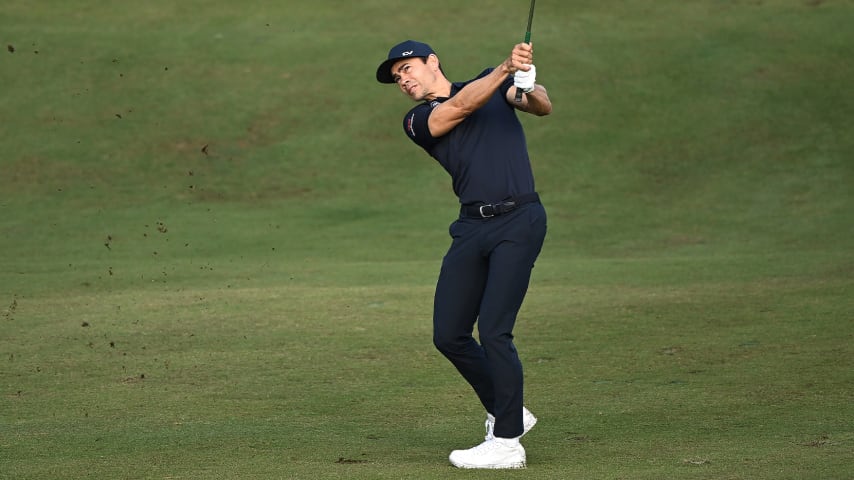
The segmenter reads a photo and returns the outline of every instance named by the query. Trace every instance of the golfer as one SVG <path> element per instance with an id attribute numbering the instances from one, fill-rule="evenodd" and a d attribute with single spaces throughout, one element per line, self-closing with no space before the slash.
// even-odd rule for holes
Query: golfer
<path id="1" fill-rule="evenodd" d="M 403 130 L 407 136 L 435 159 L 450 175 L 461 206 L 459 217 L 450 225 L 451 245 L 443 260 L 434 296 L 434 344 L 473 388 L 487 413 L 485 441 L 470 449 L 453 451 L 448 459 L 459 468 L 525 468 L 527 455 L 519 440 L 537 421 L 523 405 L 523 369 L 513 342 L 513 328 L 529 284 L 532 269 L 541 249 L 547 229 L 546 214 L 535 188 L 524 132 L 516 114 L 517 110 L 539 116 L 548 115 L 553 109 L 545 88 L 536 83 L 536 70 L 533 64 L 533 47 L 525 42 L 515 45 L 507 58 L 496 67 L 486 69 L 472 80 L 452 83 L 445 76 L 438 57 L 428 44 L 409 40 L 392 47 L 386 60 L 379 65 L 376 75 L 378 82 L 397 85 L 402 93 L 418 104 L 403 117 Z M 472 335 L 477 322 L 480 344 Z M 519 101 L 515 98 L 517 89 L 524 93 Z"/>

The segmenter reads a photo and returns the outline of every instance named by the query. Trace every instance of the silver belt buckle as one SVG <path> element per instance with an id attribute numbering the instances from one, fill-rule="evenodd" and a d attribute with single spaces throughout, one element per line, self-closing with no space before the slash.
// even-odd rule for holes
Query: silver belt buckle
<path id="1" fill-rule="evenodd" d="M 494 205 L 490 204 L 486 204 L 488 205 L 483 205 L 479 206 L 479 212 L 482 218 L 490 218 L 495 216 L 495 209 Z M 491 215 L 487 215 L 483 212 L 484 207 L 491 207 L 493 208 L 493 212 Z"/>

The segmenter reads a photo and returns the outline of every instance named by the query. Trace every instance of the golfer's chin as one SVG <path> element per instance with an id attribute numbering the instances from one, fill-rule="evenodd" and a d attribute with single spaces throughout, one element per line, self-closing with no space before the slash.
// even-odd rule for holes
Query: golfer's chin
<path id="1" fill-rule="evenodd" d="M 425 99 L 425 92 L 418 90 L 420 89 L 414 89 L 412 90 L 404 93 L 414 101 L 419 102 Z"/>

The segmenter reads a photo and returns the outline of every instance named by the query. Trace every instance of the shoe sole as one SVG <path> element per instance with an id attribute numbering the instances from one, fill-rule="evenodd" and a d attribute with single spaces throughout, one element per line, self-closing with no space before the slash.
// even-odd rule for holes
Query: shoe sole
<path id="1" fill-rule="evenodd" d="M 451 461 L 452 465 L 458 468 L 465 469 L 526 469 L 526 462 L 517 462 L 505 464 L 485 465 L 476 465 L 464 464 Z"/>

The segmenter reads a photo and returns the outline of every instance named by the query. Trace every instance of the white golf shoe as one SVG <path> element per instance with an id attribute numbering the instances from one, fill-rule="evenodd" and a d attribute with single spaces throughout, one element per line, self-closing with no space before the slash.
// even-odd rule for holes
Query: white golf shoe
<path id="1" fill-rule="evenodd" d="M 529 432 L 537 422 L 537 418 L 525 407 L 523 407 L 523 432 L 520 436 L 520 438 Z M 495 417 L 491 414 L 487 413 L 487 419 L 485 423 L 486 434 L 485 439 L 487 441 L 495 438 L 493 433 L 494 431 Z"/>
<path id="2" fill-rule="evenodd" d="M 467 450 L 455 450 L 449 455 L 449 460 L 455 467 L 469 469 L 518 469 L 526 467 L 526 455 L 524 447 L 515 439 L 493 438 Z"/>

